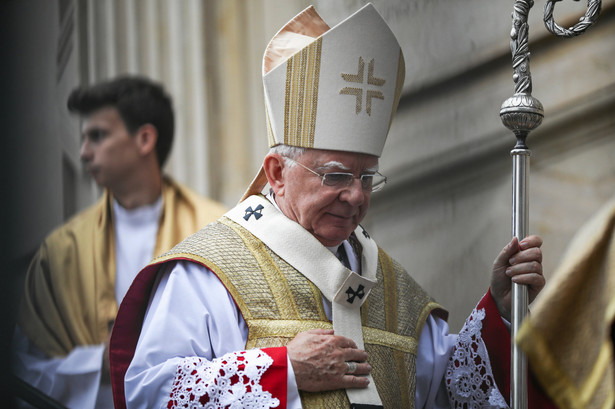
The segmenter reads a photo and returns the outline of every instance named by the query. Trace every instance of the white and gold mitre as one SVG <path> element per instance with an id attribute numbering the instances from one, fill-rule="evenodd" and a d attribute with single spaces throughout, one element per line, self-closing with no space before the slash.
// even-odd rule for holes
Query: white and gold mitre
<path id="1" fill-rule="evenodd" d="M 300 147 L 358 152 L 381 156 L 390 125 L 398 104 L 405 75 L 404 59 L 400 45 L 385 21 L 370 3 L 334 27 L 330 29 L 311 6 L 296 16 L 275 35 L 268 46 L 263 59 L 263 77 L 269 141 L 270 147 L 282 144 Z"/>

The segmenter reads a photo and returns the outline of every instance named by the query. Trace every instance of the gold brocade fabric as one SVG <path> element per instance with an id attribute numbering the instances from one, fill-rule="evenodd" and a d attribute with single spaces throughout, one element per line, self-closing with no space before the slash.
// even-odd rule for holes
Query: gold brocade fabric
<path id="1" fill-rule="evenodd" d="M 519 334 L 518 341 L 527 356 L 534 373 L 549 396 L 560 409 L 610 409 L 615 407 L 615 366 L 611 336 L 611 326 L 615 319 L 615 199 L 613 199 L 577 233 L 559 267 L 535 304 L 529 317 L 523 324 Z"/>
<path id="2" fill-rule="evenodd" d="M 108 337 L 110 324 L 114 319 L 117 312 L 117 304 L 115 298 L 115 245 L 112 216 L 112 196 L 107 191 L 96 204 L 77 215 L 64 225 L 52 232 L 43 243 L 29 266 L 25 281 L 25 291 L 22 297 L 17 323 L 28 338 L 42 351 L 49 356 L 66 356 L 75 346 L 99 344 Z M 156 255 L 166 251 L 186 237 L 222 215 L 226 209 L 222 205 L 201 196 L 168 178 L 164 178 L 162 189 L 163 205 L 155 248 Z"/>
<path id="3" fill-rule="evenodd" d="M 320 291 L 308 279 L 286 262 L 249 232 L 227 218 L 222 218 L 219 223 L 212 224 L 181 243 L 168 253 L 162 256 L 158 261 L 180 257 L 188 258 L 208 266 L 221 280 L 234 298 L 249 328 L 249 333 L 246 348 L 257 348 L 283 346 L 300 332 L 316 328 L 331 329 L 332 325 L 325 315 Z M 415 367 L 418 338 L 429 312 L 442 308 L 432 300 L 407 273 L 383 251 L 379 249 L 378 284 L 372 290 L 361 310 L 365 345 L 373 370 L 372 374 L 385 408 L 413 408 L 415 397 Z M 303 408 L 349 408 L 349 403 L 346 394 L 343 390 L 321 393 L 301 393 Z"/>

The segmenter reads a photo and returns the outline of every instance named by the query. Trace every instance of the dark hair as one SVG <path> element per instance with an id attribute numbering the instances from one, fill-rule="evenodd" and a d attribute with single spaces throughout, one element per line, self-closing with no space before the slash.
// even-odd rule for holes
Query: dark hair
<path id="1" fill-rule="evenodd" d="M 73 90 L 68 98 L 67 105 L 70 112 L 82 115 L 88 115 L 102 108 L 111 106 L 117 109 L 128 131 L 133 135 L 142 125 L 151 124 L 156 128 L 158 135 L 156 146 L 156 153 L 161 169 L 169 154 L 172 145 L 174 133 L 174 117 L 171 98 L 166 93 L 161 85 L 141 76 L 121 76 L 116 78 L 87 87 L 79 87 Z"/>

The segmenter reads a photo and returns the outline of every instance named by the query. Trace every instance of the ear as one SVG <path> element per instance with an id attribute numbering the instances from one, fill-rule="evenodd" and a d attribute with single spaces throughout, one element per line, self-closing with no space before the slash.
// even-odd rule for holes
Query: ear
<path id="1" fill-rule="evenodd" d="M 146 156 L 151 153 L 155 154 L 155 149 L 157 141 L 158 136 L 157 129 L 153 125 L 149 124 L 143 124 L 137 131 L 135 136 L 137 145 L 140 153 L 144 156 Z"/>
<path id="2" fill-rule="evenodd" d="M 264 158 L 263 167 L 270 186 L 276 195 L 277 196 L 284 196 L 284 191 L 285 185 L 284 172 L 285 164 L 284 159 L 280 154 L 270 153 Z"/>

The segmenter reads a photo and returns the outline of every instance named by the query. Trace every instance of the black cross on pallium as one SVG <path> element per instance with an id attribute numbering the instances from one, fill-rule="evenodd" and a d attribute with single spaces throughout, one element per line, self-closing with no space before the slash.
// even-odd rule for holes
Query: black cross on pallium
<path id="1" fill-rule="evenodd" d="M 369 234 L 368 233 L 364 228 L 362 231 L 362 232 L 364 236 L 368 239 L 370 238 Z"/>
<path id="2" fill-rule="evenodd" d="M 351 303 L 352 304 L 357 296 L 360 300 L 361 299 L 365 296 L 364 286 L 360 283 L 356 291 L 356 292 L 350 287 L 350 285 L 346 291 L 347 296 L 348 294 L 347 302 Z"/>
<path id="3" fill-rule="evenodd" d="M 254 215 L 256 220 L 260 219 L 261 216 L 262 218 L 262 210 L 265 208 L 260 204 L 253 210 L 251 206 L 246 209 L 245 210 L 244 220 L 248 221 L 252 215 Z"/>

